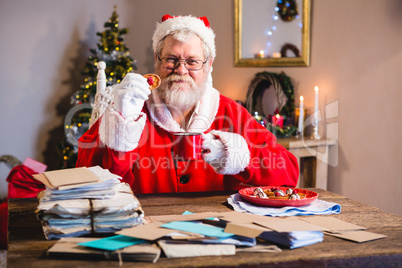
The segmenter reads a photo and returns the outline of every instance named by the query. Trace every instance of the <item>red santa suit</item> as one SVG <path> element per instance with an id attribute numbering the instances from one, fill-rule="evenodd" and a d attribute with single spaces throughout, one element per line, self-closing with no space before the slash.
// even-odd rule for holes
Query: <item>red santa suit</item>
<path id="1" fill-rule="evenodd" d="M 182 129 L 172 117 L 166 106 L 154 90 L 145 104 L 139 119 L 124 118 L 110 106 L 99 120 L 80 138 L 78 156 L 77 167 L 99 165 L 122 177 L 124 182 L 129 183 L 135 193 L 156 193 L 235 190 L 250 185 L 296 186 L 299 173 L 296 158 L 282 146 L 276 143 L 276 137 L 258 123 L 243 107 L 232 100 L 221 95 L 212 86 L 208 86 L 201 99 L 198 103 L 186 130 Z M 173 132 L 186 132 L 213 133 L 220 138 L 225 147 L 226 160 L 223 166 L 215 168 L 201 160 L 183 162 L 176 159 L 172 156 Z"/>

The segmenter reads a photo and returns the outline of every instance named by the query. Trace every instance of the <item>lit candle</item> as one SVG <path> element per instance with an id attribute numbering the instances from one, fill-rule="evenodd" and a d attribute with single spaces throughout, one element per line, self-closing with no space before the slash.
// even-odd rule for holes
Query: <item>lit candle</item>
<path id="1" fill-rule="evenodd" d="M 303 101 L 303 99 L 304 101 L 303 96 L 300 96 L 300 106 L 299 110 L 298 127 L 298 132 L 301 133 L 303 132 L 303 124 L 304 116 Z"/>
<path id="2" fill-rule="evenodd" d="M 274 52 L 273 54 L 273 58 L 281 58 L 281 53 L 279 52 Z"/>
<path id="3" fill-rule="evenodd" d="M 260 50 L 259 55 L 260 58 L 265 58 L 265 52 L 262 50 Z"/>
<path id="4" fill-rule="evenodd" d="M 318 109 L 319 111 L 318 104 L 319 89 L 316 85 L 315 88 L 315 101 L 314 116 L 314 120 L 318 120 Z"/>
<path id="5" fill-rule="evenodd" d="M 272 118 L 273 122 L 274 127 L 275 126 L 279 126 L 281 129 L 283 126 L 283 117 L 278 114 L 277 114 Z"/>

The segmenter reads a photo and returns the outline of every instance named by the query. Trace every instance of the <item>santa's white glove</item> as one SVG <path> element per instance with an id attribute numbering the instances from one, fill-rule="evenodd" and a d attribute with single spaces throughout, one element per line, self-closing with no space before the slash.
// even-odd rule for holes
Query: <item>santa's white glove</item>
<path id="1" fill-rule="evenodd" d="M 139 74 L 132 73 L 128 73 L 124 78 L 121 83 L 116 86 L 113 91 L 114 102 L 114 106 L 115 110 L 121 114 L 125 119 L 131 116 L 136 120 L 140 114 L 145 102 L 148 98 L 148 96 L 151 92 L 146 78 Z"/>
<path id="2" fill-rule="evenodd" d="M 207 134 L 203 134 L 203 143 L 202 141 L 203 157 L 204 161 L 212 166 L 216 173 L 226 175 L 235 175 L 245 170 L 250 161 L 250 152 L 246 141 L 240 134 L 221 131 L 213 130 Z"/>
<path id="3" fill-rule="evenodd" d="M 202 134 L 203 141 L 202 142 L 202 146 L 203 154 L 202 156 L 204 161 L 212 166 L 215 170 L 223 168 L 225 165 L 227 157 L 225 146 L 218 136 L 211 133 L 206 133 L 208 134 Z"/>

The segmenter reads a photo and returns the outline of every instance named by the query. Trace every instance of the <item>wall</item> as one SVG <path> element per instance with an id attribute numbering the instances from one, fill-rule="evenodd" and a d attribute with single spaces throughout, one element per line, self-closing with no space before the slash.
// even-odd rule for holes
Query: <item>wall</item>
<path id="1" fill-rule="evenodd" d="M 337 0 L 313 1 L 312 14 L 311 66 L 295 68 L 270 68 L 234 67 L 234 4 L 232 0 L 152 0 L 111 1 L 103 0 L 78 0 L 62 1 L 40 0 L 1 0 L 0 5 L 0 60 L 0 91 L 2 95 L 0 102 L 0 154 L 12 154 L 23 160 L 28 156 L 54 166 L 56 156 L 54 147 L 63 135 L 62 122 L 70 106 L 69 99 L 83 81 L 79 70 L 89 54 L 87 49 L 95 47 L 97 40 L 95 33 L 103 30 L 103 24 L 111 15 L 113 5 L 117 4 L 121 27 L 128 27 L 130 32 L 124 39 L 133 57 L 138 61 L 138 73 L 146 73 L 152 70 L 151 36 L 156 22 L 165 14 L 191 14 L 208 17 L 216 34 L 217 56 L 214 66 L 214 85 L 225 95 L 231 98 L 244 100 L 248 86 L 255 73 L 262 71 L 278 72 L 283 71 L 293 79 L 297 98 L 302 94 L 305 98 L 305 106 L 310 110 L 313 105 L 315 84 L 320 87 L 320 107 L 323 111 L 326 105 L 337 102 L 339 117 L 321 122 L 320 129 L 325 135 L 326 124 L 338 124 L 339 145 L 330 152 L 334 166 L 329 168 L 329 190 L 381 208 L 402 215 L 401 198 L 402 151 L 400 135 L 402 127 L 399 120 L 401 99 L 402 69 L 402 0 Z M 0 164 L 0 194 L 4 196 L 6 192 L 5 178 L 9 170 L 4 164 Z"/>

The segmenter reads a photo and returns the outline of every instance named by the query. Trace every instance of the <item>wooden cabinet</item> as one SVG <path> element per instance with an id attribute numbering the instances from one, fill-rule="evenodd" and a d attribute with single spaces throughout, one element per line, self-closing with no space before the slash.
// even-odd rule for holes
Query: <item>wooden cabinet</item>
<path id="1" fill-rule="evenodd" d="M 329 157 L 328 152 L 330 146 L 336 145 L 337 141 L 336 139 L 322 139 L 316 140 L 304 137 L 302 138 L 280 138 L 277 142 L 283 146 L 296 156 L 299 166 L 299 180 L 297 186 L 303 188 L 310 187 L 319 188 L 327 190 L 328 165 Z"/>

